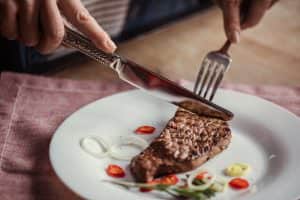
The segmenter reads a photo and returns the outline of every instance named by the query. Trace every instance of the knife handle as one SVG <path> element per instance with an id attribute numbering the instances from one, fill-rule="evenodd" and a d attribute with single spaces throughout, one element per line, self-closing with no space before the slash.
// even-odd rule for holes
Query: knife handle
<path id="1" fill-rule="evenodd" d="M 65 34 L 62 43 L 66 46 L 73 48 L 77 50 L 100 63 L 104 65 L 109 66 L 114 69 L 115 69 L 115 63 L 119 63 L 120 59 L 119 55 L 106 53 L 105 52 L 97 48 L 93 43 L 93 42 L 81 34 L 73 30 L 67 26 L 65 24 Z"/>

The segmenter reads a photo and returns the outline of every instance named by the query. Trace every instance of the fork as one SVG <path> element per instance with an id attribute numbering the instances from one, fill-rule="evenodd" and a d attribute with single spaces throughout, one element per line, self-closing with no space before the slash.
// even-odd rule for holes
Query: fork
<path id="1" fill-rule="evenodd" d="M 204 59 L 201 66 L 199 71 L 197 77 L 194 87 L 194 93 L 210 101 L 212 101 L 219 86 L 224 76 L 224 74 L 227 70 L 232 60 L 228 53 L 228 50 L 231 45 L 231 41 L 227 40 L 220 50 L 216 51 L 209 52 Z"/>

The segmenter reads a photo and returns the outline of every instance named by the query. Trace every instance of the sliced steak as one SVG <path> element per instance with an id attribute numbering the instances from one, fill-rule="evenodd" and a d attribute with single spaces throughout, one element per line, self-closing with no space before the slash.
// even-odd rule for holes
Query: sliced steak
<path id="1" fill-rule="evenodd" d="M 162 132 L 145 150 L 131 160 L 130 169 L 137 182 L 147 182 L 157 177 L 173 173 L 185 172 L 193 169 L 201 165 L 228 147 L 231 137 L 231 132 L 227 122 L 220 119 L 203 116 L 199 116 L 183 109 L 179 109 L 171 120 L 167 124 L 165 128 Z"/>

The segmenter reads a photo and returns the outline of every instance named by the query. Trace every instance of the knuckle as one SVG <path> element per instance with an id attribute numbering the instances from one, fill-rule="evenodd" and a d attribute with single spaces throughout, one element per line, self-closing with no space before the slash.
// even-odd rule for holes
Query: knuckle
<path id="1" fill-rule="evenodd" d="M 64 31 L 63 26 L 62 28 L 58 28 L 52 31 L 50 31 L 47 38 L 48 38 L 49 42 L 51 42 L 57 45 L 60 44 L 64 36 Z"/>
<path id="2" fill-rule="evenodd" d="M 76 20 L 77 23 L 81 23 L 80 24 L 89 22 L 92 18 L 90 14 L 87 9 L 83 8 L 83 9 L 78 10 L 75 12 Z"/>

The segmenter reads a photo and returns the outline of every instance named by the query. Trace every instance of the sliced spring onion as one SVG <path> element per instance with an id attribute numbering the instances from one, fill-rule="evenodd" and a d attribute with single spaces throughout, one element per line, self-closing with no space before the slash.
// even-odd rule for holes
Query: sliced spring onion
<path id="1" fill-rule="evenodd" d="M 125 137 L 121 137 L 119 142 L 116 144 L 111 146 L 109 150 L 109 156 L 110 156 L 115 159 L 128 161 L 131 160 L 134 155 L 133 155 L 129 153 L 125 153 L 125 152 L 121 150 L 121 147 L 128 146 L 132 146 L 137 148 L 141 150 L 145 149 L 148 145 L 147 141 L 139 137 L 133 136 L 123 136 Z"/>
<path id="2" fill-rule="evenodd" d="M 109 149 L 109 145 L 106 143 L 104 139 L 100 137 L 96 137 L 88 136 L 89 137 L 85 137 L 80 140 L 80 147 L 87 153 L 96 158 L 102 158 L 107 156 L 108 154 Z"/>
<path id="3" fill-rule="evenodd" d="M 205 169 L 199 169 L 201 170 L 197 170 L 195 173 L 191 174 L 187 180 L 188 187 L 193 190 L 200 191 L 206 190 L 207 189 L 212 186 L 216 178 L 216 175 L 210 171 Z M 204 184 L 198 185 L 193 184 L 194 181 L 198 174 L 203 173 L 203 172 L 207 172 L 207 177 L 205 177 L 201 180 L 205 183 Z M 207 178 L 208 177 L 210 178 Z"/>
<path id="4" fill-rule="evenodd" d="M 227 183 L 226 181 L 216 180 L 211 186 L 210 188 L 215 191 L 218 192 L 224 192 L 227 187 Z"/>

